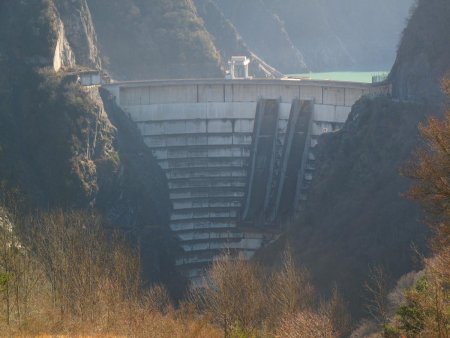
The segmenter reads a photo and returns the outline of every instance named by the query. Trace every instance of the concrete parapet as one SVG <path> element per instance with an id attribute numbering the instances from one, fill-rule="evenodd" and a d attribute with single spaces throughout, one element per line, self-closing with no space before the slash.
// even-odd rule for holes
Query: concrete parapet
<path id="1" fill-rule="evenodd" d="M 198 279 L 206 264 L 210 263 L 216 254 L 225 249 L 243 253 L 250 258 L 258 248 L 273 237 L 262 234 L 268 229 L 261 229 L 249 233 L 242 230 L 242 219 L 251 220 L 250 224 L 265 224 L 276 219 L 278 214 L 287 211 L 285 206 L 306 198 L 305 188 L 311 179 L 315 166 L 314 154 L 312 150 L 320 134 L 339 130 L 347 118 L 353 104 L 363 95 L 389 95 L 390 87 L 347 82 L 300 80 L 170 80 L 118 82 L 103 85 L 115 97 L 116 101 L 137 125 L 148 147 L 152 149 L 154 155 L 167 177 L 173 209 L 170 219 L 170 227 L 178 236 L 185 253 L 176 263 L 185 268 L 188 276 Z"/>

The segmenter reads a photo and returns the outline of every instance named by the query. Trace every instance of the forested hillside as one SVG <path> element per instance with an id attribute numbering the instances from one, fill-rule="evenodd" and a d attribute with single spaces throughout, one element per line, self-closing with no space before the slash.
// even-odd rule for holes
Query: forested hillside
<path id="1" fill-rule="evenodd" d="M 180 248 L 168 226 L 171 208 L 166 177 L 134 124 L 116 103 L 110 93 L 96 86 L 84 87 L 78 83 L 78 71 L 95 68 L 109 71 L 114 79 L 133 80 L 141 78 L 222 77 L 228 56 L 238 54 L 253 55 L 287 73 L 314 70 L 385 68 L 392 64 L 395 41 L 412 0 L 339 0 L 150 0 L 3 0 L 0 4 L 0 194 L 0 332 L 10 336 L 69 335 L 98 334 L 140 337 L 315 337 L 346 337 L 353 327 L 346 308 L 350 308 L 354 321 L 366 316 L 367 291 L 363 285 L 380 266 L 386 274 L 386 289 L 393 287 L 401 275 L 415 269 L 424 271 L 415 275 L 394 320 L 385 315 L 381 324 L 392 324 L 391 338 L 406 335 L 448 336 L 449 191 L 447 182 L 450 117 L 430 120 L 428 127 L 420 127 L 428 151 L 411 171 L 403 170 L 420 142 L 417 124 L 431 115 L 442 113 L 445 100 L 440 90 L 441 80 L 450 69 L 450 4 L 448 0 L 419 0 L 402 36 L 395 63 L 389 78 L 393 86 L 393 97 L 364 97 L 355 104 L 343 130 L 323 135 L 314 151 L 316 168 L 308 197 L 282 235 L 254 260 L 225 255 L 213 262 L 203 288 L 184 289 L 186 280 L 176 272 L 174 258 Z M 420 182 L 409 194 L 433 209 L 433 258 L 421 261 L 421 255 L 428 255 L 427 237 L 429 232 L 419 207 L 404 196 L 412 184 L 408 174 Z M 253 74 L 262 74 L 255 63 Z M 173 305 L 173 297 L 184 300 Z M 259 264 L 271 265 L 272 269 L 262 268 Z"/>
<path id="2" fill-rule="evenodd" d="M 391 74 L 394 96 L 410 101 L 385 98 L 363 98 L 353 106 L 352 111 L 343 129 L 336 133 L 323 135 L 314 151 L 316 158 L 316 170 L 307 200 L 301 207 L 298 218 L 287 234 L 299 260 L 308 266 L 318 287 L 326 291 L 335 281 L 349 303 L 356 318 L 364 314 L 367 295 L 363 285 L 373 267 L 383 265 L 391 287 L 403 273 L 420 268 L 418 254 L 426 254 L 428 249 L 426 245 L 427 229 L 418 207 L 403 196 L 412 182 L 401 174 L 419 143 L 417 123 L 425 121 L 426 117 L 443 111 L 442 101 L 443 95 L 439 90 L 442 78 L 450 68 L 450 60 L 447 56 L 450 39 L 448 24 L 450 17 L 448 2 L 444 0 L 421 0 L 408 24 L 400 44 L 397 60 Z M 404 96 L 405 88 L 415 89 L 408 92 L 409 96 Z"/>
<path id="3" fill-rule="evenodd" d="M 304 66 L 313 71 L 325 71 L 351 69 L 358 70 L 381 70 L 390 68 L 395 58 L 395 50 L 406 21 L 413 0 L 390 1 L 386 0 L 381 1 L 359 0 L 332 1 L 322 0 L 317 1 L 305 0 L 254 0 L 245 2 L 221 0 L 215 0 L 225 15 L 235 26 L 249 47 L 261 57 L 283 72 L 301 72 Z"/>
<path id="4" fill-rule="evenodd" d="M 222 77 L 230 55 L 242 54 L 249 56 L 253 53 L 264 62 L 284 73 L 341 70 L 386 70 L 393 64 L 395 53 L 395 48 L 413 0 L 371 2 L 350 0 L 330 4 L 326 1 L 294 0 L 283 1 L 273 0 L 228 1 L 216 0 L 155 0 L 151 1 L 135 0 L 86 0 L 76 12 L 88 17 L 91 13 L 97 37 L 99 51 L 87 56 L 93 63 L 103 61 L 103 66 L 116 79 Z M 71 19 L 64 5 L 57 4 L 65 22 L 70 24 Z M 261 76 L 256 61 L 251 70 L 254 75 Z M 95 39 L 88 28 L 88 42 L 95 46 Z M 71 45 L 80 45 L 74 35 L 69 37 Z M 77 53 L 82 54 L 82 50 L 77 46 Z M 82 30 L 83 26 L 78 25 L 77 29 Z M 102 60 L 96 58 L 101 53 Z"/>
<path id="5" fill-rule="evenodd" d="M 66 38 L 61 36 L 78 36 L 81 42 L 80 31 L 71 31 L 78 24 L 68 25 L 62 29 L 60 14 L 52 1 L 21 2 L 7 1 L 1 3 L 0 14 L 0 70 L 2 74 L 0 85 L 0 178 L 2 194 L 8 191 L 18 191 L 18 198 L 25 213 L 37 210 L 72 209 L 92 210 L 103 216 L 108 223 L 129 233 L 132 239 L 140 242 L 144 249 L 142 253 L 148 263 L 143 267 L 149 278 L 158 280 L 172 269 L 169 252 L 176 250 L 176 243 L 172 242 L 167 223 L 170 209 L 167 186 L 164 175 L 146 146 L 134 124 L 114 105 L 106 94 L 102 93 L 103 101 L 97 88 L 82 88 L 71 73 L 55 73 L 53 69 L 54 60 L 62 58 L 56 42 L 65 40 L 66 50 L 63 54 L 72 56 L 65 64 L 70 67 L 87 66 L 81 63 L 74 65 L 75 59 L 95 62 L 95 51 L 89 51 L 89 44 L 85 43 L 73 56 Z M 85 2 L 81 1 L 58 3 L 59 6 L 81 6 Z M 88 41 L 92 36 L 83 39 Z"/>
<path id="6" fill-rule="evenodd" d="M 403 33 L 403 37 L 399 46 L 397 58 L 390 75 L 390 80 L 393 84 L 393 96 L 405 100 L 440 101 L 442 97 L 441 82 L 443 76 L 450 71 L 450 2 L 445 0 L 430 0 L 428 1 L 418 1 L 416 9 Z"/>
<path id="7" fill-rule="evenodd" d="M 222 72 L 220 66 L 220 55 L 202 21 L 198 16 L 194 4 L 189 0 L 156 0 L 152 1 L 140 0 L 88 0 L 87 2 L 92 13 L 94 25 L 98 36 L 99 45 L 105 60 L 105 66 L 115 78 L 125 79 L 170 78 L 203 77 L 222 77 Z"/>
<path id="8" fill-rule="evenodd" d="M 355 318 L 363 314 L 366 295 L 363 286 L 371 268 L 379 265 L 384 267 L 392 282 L 416 267 L 417 259 L 415 250 L 425 253 L 426 226 L 422 224 L 418 207 L 412 202 L 405 199 L 401 194 L 407 191 L 410 181 L 400 175 L 401 168 L 406 165 L 418 141 L 417 124 L 424 119 L 429 107 L 393 102 L 386 98 L 360 100 L 353 108 L 345 127 L 339 132 L 323 136 L 315 149 L 317 168 L 307 200 L 300 210 L 300 218 L 290 230 L 287 237 L 291 239 L 299 260 L 309 268 L 313 275 L 314 284 L 321 290 L 327 290 L 335 283 L 350 304 Z"/>

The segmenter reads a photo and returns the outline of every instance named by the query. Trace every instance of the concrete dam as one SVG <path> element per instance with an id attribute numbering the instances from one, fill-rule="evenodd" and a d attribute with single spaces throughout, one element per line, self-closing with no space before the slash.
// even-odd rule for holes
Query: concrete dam
<path id="1" fill-rule="evenodd" d="M 170 219 L 170 227 L 179 239 L 185 254 L 177 259 L 177 263 L 193 281 L 201 275 L 206 265 L 221 251 L 241 252 L 249 258 L 261 247 L 273 239 L 279 231 L 281 220 L 294 211 L 299 202 L 304 199 L 315 168 L 314 149 L 320 134 L 339 130 L 346 120 L 353 104 L 364 95 L 380 95 L 389 94 L 390 86 L 343 82 L 303 80 L 223 79 L 202 80 L 169 80 L 118 82 L 103 85 L 115 98 L 117 103 L 136 123 L 146 143 L 152 150 L 159 164 L 166 174 L 173 208 Z"/>

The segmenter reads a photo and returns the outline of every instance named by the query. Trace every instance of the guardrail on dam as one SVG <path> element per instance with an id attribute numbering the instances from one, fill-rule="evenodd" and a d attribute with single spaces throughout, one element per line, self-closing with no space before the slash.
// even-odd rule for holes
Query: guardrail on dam
<path id="1" fill-rule="evenodd" d="M 179 238 L 185 254 L 177 260 L 177 264 L 184 267 L 191 278 L 195 279 L 216 254 L 225 249 L 242 252 L 248 257 L 273 237 L 274 229 L 280 217 L 290 212 L 305 195 L 305 190 L 314 170 L 314 155 L 311 150 L 317 143 L 317 139 L 322 133 L 336 131 L 344 124 L 354 102 L 365 94 L 376 95 L 390 93 L 390 87 L 357 83 L 303 80 L 218 80 L 183 80 L 119 82 L 104 85 L 115 97 L 118 104 L 137 123 L 146 143 L 151 149 L 167 176 L 173 208 L 170 225 Z"/>

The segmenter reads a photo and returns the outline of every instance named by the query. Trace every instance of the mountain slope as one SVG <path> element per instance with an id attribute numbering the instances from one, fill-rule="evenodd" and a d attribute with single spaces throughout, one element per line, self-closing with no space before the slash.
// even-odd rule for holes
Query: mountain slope
<path id="1" fill-rule="evenodd" d="M 319 0 L 265 0 L 239 1 L 215 0 L 227 19 L 231 21 L 247 44 L 259 56 L 283 72 L 295 73 L 304 70 L 305 66 L 314 71 L 326 71 L 351 69 L 358 70 L 381 70 L 390 68 L 395 58 L 395 48 L 413 0 L 388 1 L 350 0 L 337 1 Z"/>
<path id="2" fill-rule="evenodd" d="M 442 99 L 442 94 L 440 86 L 440 82 L 443 76 L 450 71 L 450 2 L 445 0 L 423 0 L 419 1 L 406 29 L 403 31 L 403 38 L 399 46 L 397 58 L 390 75 L 390 81 L 393 85 L 393 96 L 400 99 L 407 100 L 426 100 L 430 101 Z"/>
<path id="3" fill-rule="evenodd" d="M 232 0 L 215 0 L 217 5 L 223 11 L 225 17 L 231 21 L 248 46 L 259 56 L 281 72 L 304 72 L 308 70 L 301 53 L 292 42 L 289 35 L 286 31 L 283 22 L 270 10 L 266 6 L 263 0 L 250 0 L 246 1 Z"/>
<path id="4" fill-rule="evenodd" d="M 409 181 L 400 175 L 400 171 L 410 157 L 418 140 L 417 124 L 424 119 L 425 106 L 393 102 L 386 98 L 377 99 L 362 99 L 354 106 L 347 122 L 341 131 L 321 137 L 319 146 L 315 149 L 317 166 L 307 201 L 301 210 L 302 216 L 291 229 L 289 237 L 300 261 L 310 269 L 314 277 L 315 285 L 322 291 L 329 290 L 336 282 L 339 289 L 350 303 L 353 312 L 358 318 L 362 313 L 364 298 L 363 284 L 369 273 L 369 268 L 382 264 L 393 281 L 412 269 L 415 255 L 413 245 L 423 253 L 425 249 L 426 227 L 420 223 L 421 219 L 417 206 L 412 202 L 405 200 L 401 195 L 408 189 Z"/>
<path id="5" fill-rule="evenodd" d="M 441 102 L 437 97 L 439 78 L 450 65 L 447 35 L 450 18 L 446 0 L 421 0 L 418 5 L 406 29 L 400 46 L 396 64 L 390 74 L 394 95 L 399 96 L 405 85 L 412 85 L 419 90 L 409 92 L 408 102 L 386 98 L 363 98 L 354 105 L 345 125 L 341 131 L 323 135 L 315 149 L 316 169 L 306 203 L 301 206 L 300 217 L 294 221 L 285 237 L 289 239 L 299 261 L 306 265 L 311 271 L 316 287 L 325 292 L 336 284 L 348 302 L 356 319 L 364 316 L 365 291 L 363 285 L 368 278 L 370 267 L 383 265 L 392 284 L 403 274 L 417 268 L 419 261 L 416 250 L 422 254 L 427 253 L 426 240 L 428 233 L 417 205 L 403 197 L 411 182 L 400 174 L 402 168 L 407 164 L 419 142 L 417 125 L 431 114 L 437 114 L 442 110 Z M 425 57 L 428 61 L 426 75 L 417 62 Z"/>
<path id="6" fill-rule="evenodd" d="M 88 66 L 95 62 L 95 49 L 91 50 L 89 41 L 93 41 L 87 30 L 83 30 L 86 37 L 78 37 L 80 44 L 71 47 L 67 41 L 80 32 L 77 25 L 64 25 L 63 19 L 52 1 L 20 2 L 9 0 L 1 3 L 0 12 L 0 70 L 3 75 L 0 80 L 0 182 L 2 187 L 20 191 L 25 202 L 24 208 L 29 210 L 76 209 L 94 210 L 104 217 L 110 224 L 129 233 L 131 239 L 140 243 L 142 250 L 143 267 L 148 280 L 169 280 L 174 274 L 172 256 L 177 249 L 177 243 L 172 239 L 168 225 L 169 214 L 171 208 L 165 176 L 150 151 L 145 145 L 136 127 L 105 93 L 100 96 L 97 88 L 83 88 L 76 81 L 76 76 L 68 73 L 53 71 L 54 60 L 73 52 L 74 57 L 65 66 L 69 67 Z M 67 1 L 67 5 L 82 7 L 84 0 Z M 86 65 L 73 63 L 74 59 L 87 61 Z M 57 47 L 60 41 L 64 41 L 65 48 Z M 83 20 L 89 19 L 82 15 Z"/>
<path id="7" fill-rule="evenodd" d="M 88 0 L 88 4 L 91 11 L 101 50 L 106 60 L 105 67 L 110 71 L 114 78 L 124 80 L 133 80 L 155 78 L 212 77 L 222 77 L 220 56 L 196 11 L 195 7 L 191 0 L 156 0 L 151 2 L 143 0 Z"/>

